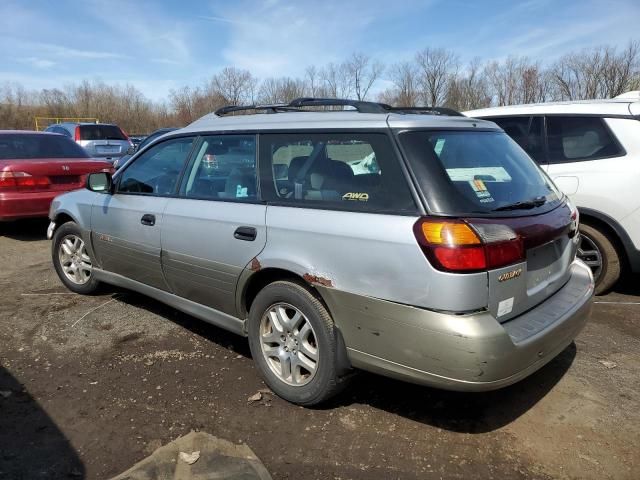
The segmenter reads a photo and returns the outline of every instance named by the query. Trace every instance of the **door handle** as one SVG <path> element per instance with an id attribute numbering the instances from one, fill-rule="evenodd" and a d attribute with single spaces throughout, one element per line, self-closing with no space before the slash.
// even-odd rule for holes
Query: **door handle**
<path id="1" fill-rule="evenodd" d="M 234 238 L 239 240 L 250 241 L 254 241 L 257 236 L 257 232 L 256 228 L 252 227 L 245 226 L 241 226 L 236 229 L 234 233 Z"/>
<path id="2" fill-rule="evenodd" d="M 141 224 L 143 225 L 150 226 L 154 226 L 156 220 L 155 215 L 151 214 L 146 214 L 142 216 L 141 220 Z"/>

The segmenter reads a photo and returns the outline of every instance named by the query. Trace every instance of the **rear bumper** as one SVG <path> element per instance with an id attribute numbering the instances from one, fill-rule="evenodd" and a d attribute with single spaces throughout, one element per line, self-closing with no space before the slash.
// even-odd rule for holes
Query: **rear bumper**
<path id="1" fill-rule="evenodd" d="M 39 217 L 47 217 L 52 200 L 57 196 L 66 192 L 62 191 L 46 191 L 42 192 L 13 192 L 0 194 L 0 221 L 6 221 L 24 218 Z"/>
<path id="2" fill-rule="evenodd" d="M 521 380 L 549 362 L 570 344 L 583 328 L 590 315 L 594 288 L 591 270 L 578 260 L 572 266 L 572 274 L 568 283 L 551 297 L 533 309 L 501 325 L 489 312 L 461 315 L 439 313 L 367 297 L 357 296 L 325 288 L 321 291 L 345 340 L 350 361 L 354 367 L 413 382 L 451 390 L 470 391 L 483 391 L 501 388 Z"/>

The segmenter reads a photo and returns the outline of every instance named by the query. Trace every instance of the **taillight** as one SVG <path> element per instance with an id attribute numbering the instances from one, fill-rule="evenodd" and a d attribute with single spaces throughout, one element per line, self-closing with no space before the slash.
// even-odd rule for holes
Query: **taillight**
<path id="1" fill-rule="evenodd" d="M 575 237 L 579 229 L 579 212 L 575 206 L 567 199 L 567 205 L 571 213 L 571 222 L 569 235 L 570 239 Z"/>
<path id="2" fill-rule="evenodd" d="M 118 128 L 123 136 L 124 136 L 125 140 L 129 141 L 131 143 L 128 136 L 122 128 L 118 127 Z"/>
<path id="3" fill-rule="evenodd" d="M 421 247 L 434 267 L 440 270 L 452 272 L 475 272 L 493 269 L 524 261 L 525 253 L 522 239 L 508 226 L 499 224 L 473 224 L 463 220 L 441 220 L 422 218 L 414 226 L 414 233 Z"/>
<path id="4" fill-rule="evenodd" d="M 81 140 L 80 130 L 80 126 L 76 126 L 75 128 L 74 135 L 74 140 L 77 142 Z"/>
<path id="5" fill-rule="evenodd" d="M 50 181 L 48 177 L 41 176 L 39 177 L 31 175 L 25 172 L 18 172 L 6 171 L 4 172 L 0 172 L 0 190 L 35 190 L 48 189 L 50 185 Z"/>

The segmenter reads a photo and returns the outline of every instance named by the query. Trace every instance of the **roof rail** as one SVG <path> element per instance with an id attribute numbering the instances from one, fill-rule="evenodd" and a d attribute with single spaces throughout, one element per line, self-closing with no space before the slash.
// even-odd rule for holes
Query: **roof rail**
<path id="1" fill-rule="evenodd" d="M 239 106 L 233 105 L 227 106 L 217 109 L 214 113 L 218 116 L 222 116 L 230 113 L 242 111 L 253 110 L 265 110 L 269 113 L 274 113 L 286 111 L 297 111 L 297 108 L 292 108 L 287 104 L 267 104 L 263 105 L 255 105 Z"/>
<path id="2" fill-rule="evenodd" d="M 222 116 L 230 113 L 251 110 L 259 111 L 264 109 L 268 113 L 274 113 L 292 111 L 299 111 L 305 107 L 344 106 L 352 107 L 357 111 L 361 113 L 413 113 L 417 114 L 424 113 L 440 115 L 457 116 L 465 116 L 462 114 L 452 109 L 441 107 L 395 107 L 382 103 L 364 101 L 347 99 L 302 97 L 295 99 L 288 103 L 240 106 L 232 105 L 223 107 L 215 111 L 216 116 Z"/>
<path id="3" fill-rule="evenodd" d="M 396 113 L 412 113 L 416 114 L 425 113 L 452 116 L 466 116 L 460 112 L 450 108 L 444 107 L 390 107 L 390 111 Z"/>
<path id="4" fill-rule="evenodd" d="M 328 98 L 320 98 L 303 97 L 292 100 L 288 106 L 297 107 L 337 106 L 349 106 L 361 113 L 386 113 L 390 106 L 380 103 L 346 99 Z"/>

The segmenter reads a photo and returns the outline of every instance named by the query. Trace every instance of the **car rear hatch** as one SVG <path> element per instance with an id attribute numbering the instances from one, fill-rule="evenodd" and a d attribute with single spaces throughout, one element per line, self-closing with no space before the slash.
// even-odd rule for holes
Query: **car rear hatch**
<path id="1" fill-rule="evenodd" d="M 90 124 L 92 125 L 80 125 L 77 129 L 76 140 L 87 152 L 90 156 L 98 158 L 116 159 L 125 155 L 132 146 L 128 138 L 120 128 L 114 125 Z"/>
<path id="2" fill-rule="evenodd" d="M 577 248 L 577 213 L 542 170 L 503 131 L 488 128 L 483 129 L 405 131 L 399 134 L 400 144 L 408 160 L 430 215 L 419 220 L 414 230 L 418 241 L 430 262 L 438 271 L 463 275 L 486 271 L 486 277 L 476 276 L 479 288 L 488 289 L 486 308 L 500 321 L 504 322 L 542 302 L 562 287 L 569 279 Z M 451 297 L 451 310 L 455 310 L 456 298 Z"/>
<path id="3" fill-rule="evenodd" d="M 50 191 L 66 191 L 83 188 L 86 182 L 86 178 L 89 173 L 101 171 L 113 171 L 109 163 L 95 160 L 74 158 L 68 159 L 54 158 L 52 159 L 14 159 L 10 161 L 0 161 L 0 182 L 5 190 L 25 192 Z"/>

